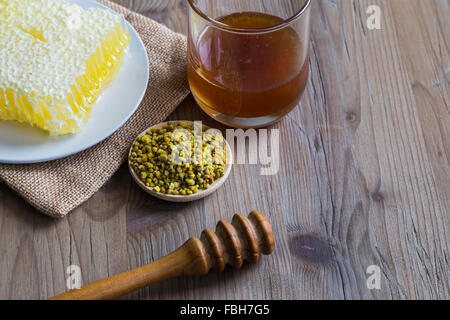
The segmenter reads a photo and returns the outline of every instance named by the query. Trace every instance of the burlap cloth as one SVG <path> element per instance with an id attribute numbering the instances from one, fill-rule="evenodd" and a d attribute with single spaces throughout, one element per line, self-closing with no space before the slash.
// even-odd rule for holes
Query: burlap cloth
<path id="1" fill-rule="evenodd" d="M 148 53 L 150 65 L 150 82 L 145 96 L 137 111 L 124 126 L 109 138 L 94 147 L 76 155 L 63 159 L 39 164 L 25 165 L 8 165 L 0 164 L 0 179 L 32 205 L 45 214 L 54 217 L 63 217 L 91 197 L 118 169 L 126 159 L 128 150 L 134 138 L 141 132 L 152 125 L 163 121 L 189 93 L 186 71 L 186 42 L 184 36 L 176 33 L 148 18 L 135 13 L 123 7 L 106 0 L 97 0 L 100 2 L 123 14 L 141 36 Z"/>

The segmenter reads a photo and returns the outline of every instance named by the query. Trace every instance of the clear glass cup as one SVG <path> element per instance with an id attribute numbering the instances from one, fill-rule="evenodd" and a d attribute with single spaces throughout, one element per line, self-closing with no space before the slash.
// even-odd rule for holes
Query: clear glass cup
<path id="1" fill-rule="evenodd" d="M 188 74 L 190 87 L 199 106 L 209 115 L 218 121 L 233 127 L 249 128 L 266 126 L 276 122 L 298 105 L 306 86 L 309 74 L 310 10 L 311 0 L 188 0 Z"/>

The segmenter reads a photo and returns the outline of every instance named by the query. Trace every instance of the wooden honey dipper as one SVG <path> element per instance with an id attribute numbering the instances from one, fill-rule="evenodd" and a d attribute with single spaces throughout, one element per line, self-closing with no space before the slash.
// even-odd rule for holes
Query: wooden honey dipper
<path id="1" fill-rule="evenodd" d="M 84 286 L 79 289 L 72 290 L 52 298 L 52 300 L 106 300 L 118 298 L 126 294 L 154 283 L 177 277 L 191 275 L 206 275 L 212 269 L 218 272 L 224 271 L 226 264 L 238 269 L 242 267 L 244 260 L 253 263 L 257 263 L 261 253 L 268 255 L 274 251 L 274 240 L 272 228 L 266 216 L 257 211 L 252 211 L 247 218 L 239 213 L 234 216 L 231 224 L 223 220 L 218 222 L 215 233 L 208 229 L 203 231 L 200 238 L 191 238 L 175 251 L 164 257 L 147 265 L 100 280 Z"/>

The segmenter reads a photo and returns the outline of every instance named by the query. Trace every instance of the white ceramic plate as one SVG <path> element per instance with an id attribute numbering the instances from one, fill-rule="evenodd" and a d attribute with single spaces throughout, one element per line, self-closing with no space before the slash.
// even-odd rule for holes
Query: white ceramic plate
<path id="1" fill-rule="evenodd" d="M 43 162 L 62 158 L 85 150 L 99 143 L 111 135 L 123 125 L 134 113 L 142 100 L 148 84 L 149 76 L 149 65 L 146 50 L 138 34 L 132 26 L 127 22 L 131 39 L 127 56 L 119 73 L 116 78 L 102 94 L 92 108 L 92 114 L 84 129 L 78 134 L 59 137 L 51 137 L 45 132 L 25 124 L 21 124 L 15 121 L 6 121 L 0 120 L 0 163 L 11 163 L 15 164 Z M 85 9 L 92 7 L 105 7 L 91 0 L 68 0 L 68 2 L 76 4 Z"/>

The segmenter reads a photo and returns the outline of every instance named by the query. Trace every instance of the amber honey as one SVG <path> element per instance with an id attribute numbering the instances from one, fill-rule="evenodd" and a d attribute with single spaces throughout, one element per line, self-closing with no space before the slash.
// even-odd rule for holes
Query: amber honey
<path id="1" fill-rule="evenodd" d="M 296 31 L 289 27 L 265 33 L 254 33 L 232 32 L 228 30 L 222 30 L 212 26 L 208 26 L 197 39 L 197 43 L 189 43 L 188 72 L 191 89 L 199 105 L 210 115 L 222 114 L 230 117 L 245 118 L 271 117 L 278 118 L 293 109 L 298 103 L 305 89 L 309 71 L 309 62 L 304 48 Z M 230 26 L 242 28 L 261 28 L 275 25 L 281 23 L 282 19 L 272 15 L 250 12 L 230 14 L 217 20 Z"/>

